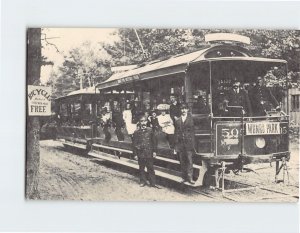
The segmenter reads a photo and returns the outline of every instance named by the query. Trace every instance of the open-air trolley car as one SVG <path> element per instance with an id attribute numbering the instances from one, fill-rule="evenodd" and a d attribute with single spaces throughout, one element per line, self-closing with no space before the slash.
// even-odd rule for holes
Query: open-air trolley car
<path id="1" fill-rule="evenodd" d="M 227 171 L 237 172 L 243 169 L 244 165 L 254 163 L 276 162 L 276 175 L 278 175 L 280 162 L 289 161 L 289 123 L 287 93 L 287 64 L 285 60 L 255 57 L 239 43 L 244 41 L 245 37 L 237 37 L 233 43 L 230 38 L 225 41 L 213 41 L 201 50 L 187 54 L 176 55 L 165 60 L 158 60 L 143 64 L 133 69 L 114 74 L 107 80 L 93 87 L 76 91 L 56 100 L 58 121 L 57 132 L 57 138 L 62 141 L 64 145 L 82 149 L 92 156 L 128 166 L 137 168 L 137 162 L 134 158 L 131 138 L 127 131 L 122 117 L 122 113 L 128 104 L 142 112 L 156 111 L 158 104 L 168 104 L 171 95 L 176 96 L 178 102 L 187 102 L 194 120 L 196 145 L 193 161 L 195 186 L 206 185 L 209 177 L 215 177 L 215 186 L 219 186 L 220 177 Z M 158 155 L 155 160 L 155 169 L 158 176 L 176 181 L 180 181 L 180 163 L 164 132 L 159 129 L 156 135 L 158 139 Z M 275 97 L 280 107 L 266 103 L 255 103 L 250 94 L 255 85 L 257 77 L 265 77 L 268 81 L 268 89 L 273 97 Z M 233 82 L 238 82 L 243 90 L 249 96 L 252 111 L 245 112 L 245 106 L 231 105 L 226 99 Z M 110 124 L 103 125 L 103 108 L 106 114 L 111 114 Z M 260 104 L 267 104 L 268 108 L 262 113 L 256 111 Z"/>

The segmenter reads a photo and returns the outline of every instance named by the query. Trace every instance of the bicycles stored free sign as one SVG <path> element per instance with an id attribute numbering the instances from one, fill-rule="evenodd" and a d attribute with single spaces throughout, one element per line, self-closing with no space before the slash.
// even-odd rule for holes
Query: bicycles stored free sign
<path id="1" fill-rule="evenodd" d="M 29 116 L 50 116 L 51 114 L 51 89 L 50 87 L 42 86 L 36 86 L 28 85 L 28 112 Z"/>

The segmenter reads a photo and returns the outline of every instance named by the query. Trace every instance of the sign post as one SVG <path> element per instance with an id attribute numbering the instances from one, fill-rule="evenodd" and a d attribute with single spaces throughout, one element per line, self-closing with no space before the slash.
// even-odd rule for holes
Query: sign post
<path id="1" fill-rule="evenodd" d="M 50 116 L 51 114 L 51 89 L 50 87 L 42 86 L 38 86 L 28 85 L 28 115 L 31 116 Z"/>

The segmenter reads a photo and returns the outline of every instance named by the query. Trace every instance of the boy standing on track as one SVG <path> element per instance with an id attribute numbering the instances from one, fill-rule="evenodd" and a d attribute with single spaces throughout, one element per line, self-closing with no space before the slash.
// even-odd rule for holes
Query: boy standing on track
<path id="1" fill-rule="evenodd" d="M 133 148 L 134 154 L 138 157 L 138 161 L 140 174 L 140 186 L 143 187 L 148 183 L 146 176 L 145 168 L 147 168 L 147 172 L 149 176 L 150 185 L 151 187 L 160 188 L 156 184 L 154 167 L 153 165 L 153 161 L 156 156 L 157 145 L 157 141 L 155 135 L 153 131 L 150 127 L 147 127 L 147 119 L 144 115 L 139 118 L 139 128 L 134 132 L 133 137 Z"/>

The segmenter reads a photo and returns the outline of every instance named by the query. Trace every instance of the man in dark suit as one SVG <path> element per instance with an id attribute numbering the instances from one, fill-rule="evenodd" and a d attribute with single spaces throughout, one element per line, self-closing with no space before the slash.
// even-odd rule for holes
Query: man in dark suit
<path id="1" fill-rule="evenodd" d="M 264 78 L 259 76 L 256 80 L 256 86 L 249 90 L 249 94 L 251 103 L 253 110 L 254 115 L 257 116 L 262 116 L 266 115 L 266 112 L 275 109 L 280 112 L 280 107 L 278 102 L 271 92 L 265 85 Z"/>
<path id="2" fill-rule="evenodd" d="M 124 136 L 121 130 L 124 125 L 124 122 L 122 116 L 121 110 L 118 102 L 116 101 L 115 100 L 113 104 L 112 119 L 112 125 L 115 129 L 115 132 L 117 136 L 119 142 L 120 141 L 124 141 Z"/>
<path id="3" fill-rule="evenodd" d="M 233 82 L 232 89 L 229 90 L 226 97 L 225 96 L 225 101 L 227 101 L 228 108 L 227 108 L 229 117 L 230 116 L 237 117 L 241 117 L 242 114 L 248 116 L 252 116 L 252 110 L 249 98 L 247 92 L 241 88 L 240 82 L 238 80 L 234 80 Z M 238 106 L 243 107 L 243 109 L 237 108 L 235 107 L 240 107 Z"/>
<path id="4" fill-rule="evenodd" d="M 180 116 L 181 114 L 179 101 L 178 103 L 177 98 L 175 95 L 171 95 L 170 98 L 170 103 L 171 101 L 170 107 L 170 111 L 169 109 L 171 119 L 172 119 L 174 123 Z"/>
<path id="5" fill-rule="evenodd" d="M 187 104 L 183 103 L 181 106 L 181 114 L 180 118 L 175 121 L 175 149 L 176 153 L 179 153 L 180 162 L 181 166 L 182 178 L 182 182 L 187 182 L 194 185 L 193 176 L 193 155 L 195 151 L 194 125 L 192 117 L 188 112 L 189 110 Z"/>
<path id="6" fill-rule="evenodd" d="M 148 183 L 146 178 L 146 174 L 145 169 L 146 167 L 149 176 L 150 186 L 157 188 L 159 188 L 156 184 L 154 167 L 153 166 L 153 161 L 156 156 L 157 145 L 157 141 L 154 133 L 152 129 L 153 128 L 147 127 L 147 119 L 145 116 L 141 116 L 139 120 L 139 128 L 134 132 L 133 137 L 133 144 L 134 154 L 138 157 L 138 161 L 140 174 L 140 186 L 143 187 Z"/>

